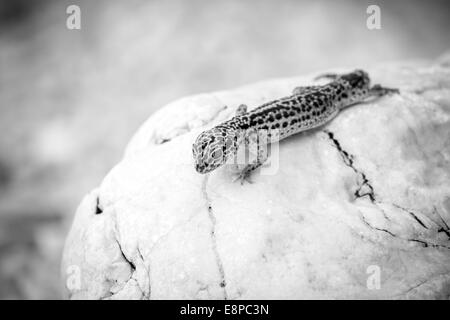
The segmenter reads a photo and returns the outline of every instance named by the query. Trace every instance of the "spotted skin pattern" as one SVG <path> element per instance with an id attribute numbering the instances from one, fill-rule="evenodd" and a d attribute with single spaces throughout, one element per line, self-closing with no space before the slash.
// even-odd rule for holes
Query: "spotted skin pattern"
<path id="1" fill-rule="evenodd" d="M 300 87 L 295 88 L 292 95 L 266 103 L 248 112 L 245 105 L 239 106 L 233 118 L 200 134 L 193 145 L 193 153 L 196 171 L 204 174 L 212 171 L 226 163 L 232 157 L 236 157 L 238 149 L 245 141 L 247 146 L 249 141 L 259 141 L 260 133 L 264 131 L 267 143 L 279 141 L 297 133 L 324 125 L 335 117 L 344 108 L 372 97 L 379 97 L 393 93 L 399 93 L 398 89 L 385 88 L 378 85 L 370 86 L 370 79 L 367 73 L 361 69 L 345 74 L 327 74 L 317 77 L 331 79 L 331 82 L 324 85 Z M 257 157 L 255 161 L 246 165 L 237 177 L 242 181 L 247 180 L 251 172 L 262 165 L 267 158 L 263 143 L 256 143 L 257 149 Z"/>

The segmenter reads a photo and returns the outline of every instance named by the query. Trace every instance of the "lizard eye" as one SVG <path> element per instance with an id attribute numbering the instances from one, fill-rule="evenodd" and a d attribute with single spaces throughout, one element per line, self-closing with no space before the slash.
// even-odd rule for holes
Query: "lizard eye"
<path id="1" fill-rule="evenodd" d="M 223 154 L 221 150 L 217 150 L 213 152 L 212 156 L 214 159 L 218 159 L 222 158 Z"/>

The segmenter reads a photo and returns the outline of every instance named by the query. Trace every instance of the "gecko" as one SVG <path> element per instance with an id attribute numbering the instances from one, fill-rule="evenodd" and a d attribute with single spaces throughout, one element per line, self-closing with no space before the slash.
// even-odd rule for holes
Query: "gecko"
<path id="1" fill-rule="evenodd" d="M 390 94 L 399 93 L 399 89 L 382 87 L 379 83 L 371 86 L 369 74 L 363 70 L 357 69 L 352 72 L 343 74 L 329 73 L 320 75 L 314 79 L 325 78 L 331 80 L 323 85 L 319 85 L 296 87 L 290 96 L 265 103 L 249 111 L 247 105 L 243 104 L 238 107 L 233 118 L 199 134 L 192 147 L 196 171 L 204 175 L 222 166 L 231 158 L 236 158 L 238 150 L 242 145 L 248 146 L 250 141 L 256 142 L 256 158 L 251 163 L 247 163 L 237 176 L 241 183 L 245 181 L 251 182 L 249 178 L 250 174 L 264 164 L 268 157 L 265 147 L 268 143 L 277 142 L 297 133 L 325 125 L 337 116 L 342 109 L 369 99 L 380 97 Z M 261 133 L 265 135 L 261 140 Z"/>

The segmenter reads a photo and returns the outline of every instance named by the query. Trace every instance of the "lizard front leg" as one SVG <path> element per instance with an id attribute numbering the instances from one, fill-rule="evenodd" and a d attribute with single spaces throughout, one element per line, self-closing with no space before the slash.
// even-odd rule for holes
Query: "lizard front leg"
<path id="1" fill-rule="evenodd" d="M 264 140 L 264 135 L 260 132 L 252 132 L 246 136 L 245 141 L 246 139 L 245 147 L 249 146 L 248 147 L 250 153 L 256 153 L 256 159 L 250 163 L 245 165 L 246 166 L 242 169 L 234 180 L 235 181 L 240 180 L 242 185 L 245 181 L 252 183 L 253 182 L 249 179 L 252 172 L 264 164 L 268 157 L 267 152 L 267 140 L 268 139 Z"/>

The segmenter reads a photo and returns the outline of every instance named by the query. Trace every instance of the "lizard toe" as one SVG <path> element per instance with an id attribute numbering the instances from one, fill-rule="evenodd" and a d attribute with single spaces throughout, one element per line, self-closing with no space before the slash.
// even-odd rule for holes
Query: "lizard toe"
<path id="1" fill-rule="evenodd" d="M 240 184 L 243 185 L 244 185 L 244 182 L 251 184 L 253 183 L 250 178 L 250 172 L 244 170 L 237 174 L 233 180 L 233 182 L 240 181 Z"/>

